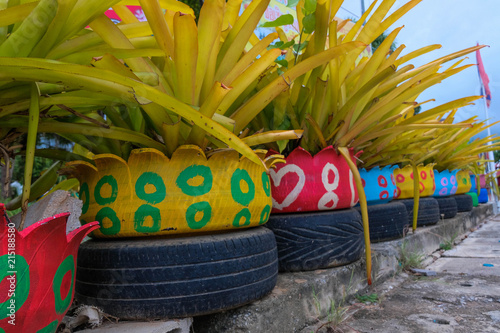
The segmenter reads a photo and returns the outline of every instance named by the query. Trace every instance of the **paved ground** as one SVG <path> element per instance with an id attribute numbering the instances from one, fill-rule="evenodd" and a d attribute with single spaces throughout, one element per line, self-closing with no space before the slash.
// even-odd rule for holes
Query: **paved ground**
<path id="1" fill-rule="evenodd" d="M 307 333 L 314 332 L 328 333 L 341 332 L 408 333 L 436 332 L 443 333 L 453 332 L 468 333 L 489 333 L 500 332 L 500 214 L 487 221 L 451 250 L 434 255 L 439 258 L 425 268 L 435 272 L 436 276 L 421 276 L 402 274 L 369 291 L 378 295 L 381 300 L 378 304 L 360 303 L 351 304 L 349 308 L 348 319 L 338 326 L 320 325 L 308 329 Z"/>

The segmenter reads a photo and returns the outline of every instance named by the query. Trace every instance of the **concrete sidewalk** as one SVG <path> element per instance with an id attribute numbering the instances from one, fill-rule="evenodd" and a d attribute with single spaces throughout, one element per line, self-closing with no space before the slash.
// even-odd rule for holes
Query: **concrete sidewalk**
<path id="1" fill-rule="evenodd" d="M 484 220 L 477 230 L 471 233 L 459 244 L 452 249 L 445 252 L 425 269 L 436 272 L 436 276 L 420 276 L 401 274 L 368 292 L 375 293 L 382 299 L 377 305 L 353 304 L 350 308 L 350 318 L 337 327 L 338 332 L 408 333 L 419 332 L 458 332 L 468 333 L 475 332 L 488 333 L 500 332 L 500 215 Z M 317 332 L 330 332 L 322 329 Z"/>

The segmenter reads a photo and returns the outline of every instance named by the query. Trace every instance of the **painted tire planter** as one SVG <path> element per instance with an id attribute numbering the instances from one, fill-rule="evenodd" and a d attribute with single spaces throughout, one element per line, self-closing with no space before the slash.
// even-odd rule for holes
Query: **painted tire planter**
<path id="1" fill-rule="evenodd" d="M 452 197 L 436 197 L 437 202 L 438 200 L 440 215 L 442 216 L 446 219 L 452 218 L 456 216 L 458 212 L 456 200 Z"/>
<path id="2" fill-rule="evenodd" d="M 462 171 L 458 171 L 456 176 L 457 180 L 457 189 L 456 194 L 464 194 L 470 191 L 470 190 L 472 186 L 471 179 L 468 171 L 466 170 L 460 170 Z"/>
<path id="3" fill-rule="evenodd" d="M 431 197 L 425 197 L 419 199 L 419 206 L 417 222 L 417 226 L 433 225 L 439 222 L 440 218 L 439 204 L 435 198 Z M 411 224 L 413 220 L 414 199 L 397 200 L 405 205 L 408 213 L 408 218 Z"/>
<path id="4" fill-rule="evenodd" d="M 382 169 L 378 167 L 369 170 L 361 169 L 359 170 L 366 196 L 368 205 L 372 205 L 386 203 L 390 202 L 394 198 L 397 193 L 397 189 L 393 173 L 397 166 L 387 166 Z"/>
<path id="5" fill-rule="evenodd" d="M 36 223 L 19 232 L 13 226 L 9 226 L 5 218 L 4 204 L 0 204 L 0 242 L 1 246 L 0 263 L 0 295 L 2 295 L 0 306 L 0 332 L 10 333 L 31 332 L 54 333 L 71 305 L 74 295 L 75 275 L 77 254 L 80 243 L 87 234 L 98 227 L 97 222 L 89 223 L 77 229 L 66 235 L 66 224 L 69 214 L 60 214 Z"/>
<path id="6" fill-rule="evenodd" d="M 313 156 L 301 147 L 294 149 L 286 159 L 287 164 L 280 164 L 270 171 L 273 207 L 272 213 L 300 212 L 339 209 L 353 207 L 359 200 L 353 176 L 345 160 L 333 147 L 329 146 Z M 355 162 L 353 153 L 351 149 L 351 159 Z"/>
<path id="7" fill-rule="evenodd" d="M 179 146 L 170 160 L 160 151 L 153 149 L 139 149 L 133 150 L 127 162 L 117 156 L 108 154 L 94 156 L 95 166 L 82 161 L 72 162 L 67 164 L 81 184 L 80 197 L 84 202 L 81 220 L 82 224 L 95 220 L 101 224 L 101 229 L 94 232 L 93 236 L 101 238 L 178 234 L 253 227 L 267 222 L 272 204 L 269 178 L 264 167 L 256 164 L 245 158 L 241 158 L 236 151 L 228 151 L 216 152 L 208 159 L 198 146 Z M 267 151 L 257 151 L 263 159 Z"/>
<path id="8" fill-rule="evenodd" d="M 477 193 L 473 192 L 469 192 L 465 194 L 468 195 L 472 198 L 473 203 L 473 207 L 477 207 L 479 203 Z"/>
<path id="9" fill-rule="evenodd" d="M 360 214 L 354 209 L 347 209 L 328 212 L 321 212 L 282 214 L 272 214 L 268 222 L 265 226 L 274 232 L 277 241 L 279 266 L 280 271 L 306 271 L 339 266 L 348 264 L 360 259 L 364 251 L 363 227 Z"/>
<path id="10" fill-rule="evenodd" d="M 487 203 L 489 199 L 487 189 L 483 188 L 481 188 L 478 197 L 478 202 L 481 203 Z"/>
<path id="11" fill-rule="evenodd" d="M 370 239 L 373 243 L 385 241 L 401 238 L 404 236 L 409 226 L 408 214 L 406 208 L 402 203 L 395 201 L 386 204 L 374 205 L 368 207 L 369 224 L 370 234 Z M 359 207 L 355 208 L 360 211 Z"/>
<path id="12" fill-rule="evenodd" d="M 189 237 L 104 240 L 97 239 L 86 242 L 82 245 L 78 258 L 76 297 L 81 304 L 95 305 L 105 312 L 123 319 L 139 320 L 148 319 L 186 317 L 213 313 L 237 307 L 256 300 L 270 293 L 276 284 L 278 273 L 278 263 L 276 243 L 273 233 L 265 227 L 258 227 L 235 232 Z"/>
<path id="13" fill-rule="evenodd" d="M 433 194 L 434 197 L 443 197 L 453 195 L 456 193 L 458 188 L 456 175 L 458 171 L 454 171 L 444 170 L 441 172 L 434 170 L 434 174 L 435 184 L 436 188 Z"/>
<path id="14" fill-rule="evenodd" d="M 478 179 L 477 175 L 472 174 L 471 176 L 470 174 L 471 187 L 471 191 L 477 192 L 477 182 L 479 181 L 479 185 L 481 189 L 485 189 L 486 187 L 486 182 L 485 175 L 483 174 L 479 175 L 479 180 Z"/>
<path id="15" fill-rule="evenodd" d="M 413 171 L 412 166 L 408 165 L 402 168 L 398 168 L 394 170 L 394 175 L 396 183 L 397 189 L 396 193 L 395 198 L 400 199 L 404 199 L 413 198 L 414 194 L 413 177 Z M 416 167 L 419 172 L 420 182 L 420 186 L 419 188 L 421 197 L 425 197 L 430 196 L 434 193 L 436 186 L 434 180 L 434 175 L 433 164 L 428 164 L 430 165 L 424 166 L 420 165 Z"/>
<path id="16" fill-rule="evenodd" d="M 472 211 L 473 207 L 473 200 L 471 196 L 466 194 L 460 194 L 462 195 L 457 195 L 453 196 L 457 204 L 457 211 L 460 212 L 465 212 Z"/>

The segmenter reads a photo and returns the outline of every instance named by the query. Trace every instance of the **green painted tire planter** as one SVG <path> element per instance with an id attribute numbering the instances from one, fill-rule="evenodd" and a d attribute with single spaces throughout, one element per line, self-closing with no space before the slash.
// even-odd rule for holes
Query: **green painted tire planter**
<path id="1" fill-rule="evenodd" d="M 236 151 L 215 152 L 208 159 L 198 146 L 180 146 L 170 159 L 156 149 L 139 149 L 133 150 L 127 162 L 112 154 L 95 155 L 94 159 L 95 165 L 81 161 L 67 163 L 74 177 L 78 178 L 81 184 L 80 197 L 84 202 L 81 219 L 82 224 L 96 220 L 102 227 L 93 233 L 94 237 L 103 238 L 131 237 L 165 235 L 232 230 L 258 226 L 267 222 L 272 208 L 270 180 L 263 165 L 258 165 L 245 158 L 241 158 Z M 255 151 L 263 159 L 266 151 Z M 271 158 L 268 167 L 273 163 Z"/>
<path id="2" fill-rule="evenodd" d="M 477 193 L 473 192 L 469 192 L 465 194 L 471 196 L 473 204 L 473 207 L 477 207 L 479 203 Z"/>

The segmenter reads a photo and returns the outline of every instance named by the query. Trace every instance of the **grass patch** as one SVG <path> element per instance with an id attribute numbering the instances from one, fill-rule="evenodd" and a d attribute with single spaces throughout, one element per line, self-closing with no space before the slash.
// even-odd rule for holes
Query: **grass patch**
<path id="1" fill-rule="evenodd" d="M 441 250 L 449 250 L 453 249 L 454 245 L 454 243 L 457 237 L 457 233 L 454 233 L 450 238 L 446 239 L 439 245 Z"/>
<path id="2" fill-rule="evenodd" d="M 400 251 L 400 255 L 399 260 L 400 266 L 403 271 L 408 271 L 412 268 L 422 268 L 422 263 L 426 255 L 418 251 L 408 249 L 408 243 L 405 239 L 401 244 Z"/>
<path id="3" fill-rule="evenodd" d="M 356 294 L 355 297 L 359 302 L 364 303 L 378 303 L 380 300 L 378 294 L 374 293 L 371 294 L 363 295 Z"/>

